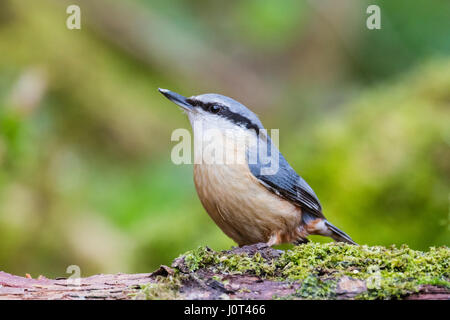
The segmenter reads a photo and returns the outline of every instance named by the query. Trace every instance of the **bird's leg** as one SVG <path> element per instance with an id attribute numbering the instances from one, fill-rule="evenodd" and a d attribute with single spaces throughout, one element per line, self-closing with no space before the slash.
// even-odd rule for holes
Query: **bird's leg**
<path id="1" fill-rule="evenodd" d="M 273 233 L 266 244 L 270 247 L 274 245 L 282 244 L 280 243 L 282 242 L 281 239 L 280 232 L 277 232 Z"/>
<path id="2" fill-rule="evenodd" d="M 292 243 L 295 245 L 305 244 L 309 242 L 310 241 L 306 238 L 309 234 L 309 233 L 303 224 L 297 228 L 297 233 L 296 238 Z"/>

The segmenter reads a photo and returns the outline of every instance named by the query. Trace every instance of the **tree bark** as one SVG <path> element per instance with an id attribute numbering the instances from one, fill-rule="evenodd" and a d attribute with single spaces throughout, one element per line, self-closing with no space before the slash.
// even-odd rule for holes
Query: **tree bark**
<path id="1" fill-rule="evenodd" d="M 238 274 L 229 274 L 216 272 L 213 268 L 200 268 L 191 272 L 186 266 L 183 256 L 175 260 L 171 267 L 163 265 L 153 273 L 96 275 L 79 279 L 79 283 L 71 279 L 48 279 L 42 276 L 37 279 L 27 278 L 0 272 L 0 299 L 56 299 L 71 300 L 98 299 L 105 300 L 144 298 L 149 297 L 144 288 L 152 288 L 152 285 L 158 286 L 177 274 L 182 276 L 182 280 L 176 286 L 167 285 L 167 291 L 172 291 L 170 295 L 164 295 L 165 287 L 159 287 L 158 295 L 152 294 L 151 298 L 198 299 L 272 299 L 278 297 L 287 297 L 296 293 L 302 286 L 301 281 L 287 281 L 270 279 L 248 273 Z M 368 290 L 365 281 L 345 276 L 340 278 L 335 289 L 334 299 L 352 299 L 356 296 Z M 417 292 L 412 292 L 405 295 L 401 299 L 419 299 L 423 300 L 436 299 L 450 300 L 450 290 L 446 287 L 431 285 L 421 285 Z M 275 259 L 280 255 L 279 251 L 263 245 L 253 245 L 235 249 L 223 253 L 246 254 L 251 257 L 258 253 L 265 259 Z"/>

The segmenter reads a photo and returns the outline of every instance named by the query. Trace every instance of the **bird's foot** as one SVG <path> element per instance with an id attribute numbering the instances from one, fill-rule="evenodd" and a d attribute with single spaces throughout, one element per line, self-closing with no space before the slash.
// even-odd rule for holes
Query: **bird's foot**
<path id="1" fill-rule="evenodd" d="M 279 232 L 277 232 L 273 234 L 272 235 L 269 239 L 269 241 L 265 244 L 270 247 L 274 245 L 277 245 L 282 243 L 282 240 Z"/>
<path id="2" fill-rule="evenodd" d="M 299 238 L 292 243 L 295 245 L 299 245 L 308 243 L 310 241 L 306 238 Z"/>

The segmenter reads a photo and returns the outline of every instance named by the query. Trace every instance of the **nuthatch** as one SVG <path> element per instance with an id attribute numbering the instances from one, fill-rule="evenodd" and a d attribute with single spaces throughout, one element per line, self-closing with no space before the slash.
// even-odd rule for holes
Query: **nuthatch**
<path id="1" fill-rule="evenodd" d="M 228 97 L 217 94 L 204 94 L 188 98 L 165 89 L 158 89 L 163 95 L 186 111 L 194 131 L 194 181 L 198 195 L 205 209 L 222 231 L 241 246 L 263 242 L 270 246 L 283 243 L 307 243 L 307 235 L 321 235 L 330 237 L 337 241 L 356 244 L 348 235 L 325 219 L 320 202 L 311 187 L 293 169 L 274 145 L 257 116 L 242 104 Z M 222 148 L 226 156 L 230 155 L 243 158 L 243 162 L 205 162 L 197 158 L 212 145 L 218 150 Z M 276 161 L 276 172 L 269 172 L 266 161 L 262 161 L 262 150 L 269 154 L 270 159 Z M 208 136 L 204 132 L 214 129 L 217 134 Z M 201 129 L 196 129 L 197 124 L 201 122 Z"/>

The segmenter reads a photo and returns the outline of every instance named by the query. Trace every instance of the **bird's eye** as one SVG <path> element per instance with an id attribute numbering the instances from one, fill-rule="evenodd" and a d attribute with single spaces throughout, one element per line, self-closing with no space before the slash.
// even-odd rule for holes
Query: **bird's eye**
<path id="1" fill-rule="evenodd" d="M 211 105 L 209 109 L 210 112 L 214 114 L 217 114 L 221 109 L 221 107 L 217 105 Z"/>

